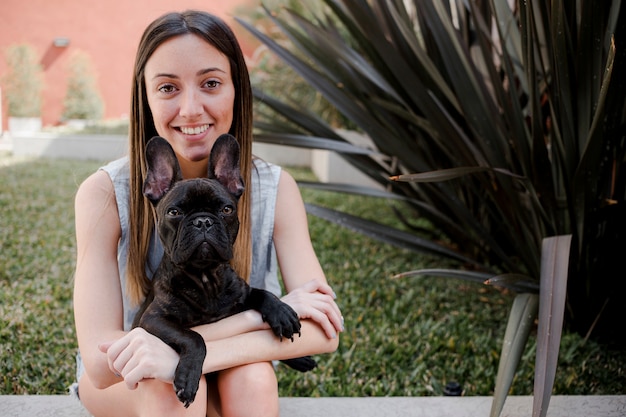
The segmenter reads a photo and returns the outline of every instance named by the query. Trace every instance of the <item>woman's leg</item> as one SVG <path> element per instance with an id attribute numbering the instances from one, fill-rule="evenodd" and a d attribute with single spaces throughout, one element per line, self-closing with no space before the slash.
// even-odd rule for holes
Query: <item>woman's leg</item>
<path id="1" fill-rule="evenodd" d="M 85 373 L 81 378 L 79 384 L 79 394 L 81 402 L 94 417 L 122 416 L 137 417 L 149 416 L 154 417 L 162 416 L 175 417 L 205 417 L 207 403 L 203 399 L 207 398 L 207 386 L 205 378 L 201 378 L 199 389 L 194 402 L 187 408 L 177 399 L 172 385 L 156 380 L 145 380 L 139 383 L 138 388 L 134 390 L 129 390 L 123 382 L 114 385 L 105 389 L 97 389 L 90 382 L 88 377 Z"/>
<path id="2" fill-rule="evenodd" d="M 270 362 L 263 362 L 246 365 L 229 369 L 219 372 L 217 379 L 217 386 L 219 393 L 220 412 L 223 417 L 247 417 L 251 416 L 266 417 L 278 417 L 279 413 L 278 388 L 277 380 L 273 366 Z"/>

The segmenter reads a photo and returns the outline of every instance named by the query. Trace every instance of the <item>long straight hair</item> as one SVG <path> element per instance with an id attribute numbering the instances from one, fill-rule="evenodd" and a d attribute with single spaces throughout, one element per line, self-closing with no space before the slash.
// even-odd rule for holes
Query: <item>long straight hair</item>
<path id="1" fill-rule="evenodd" d="M 239 201 L 239 213 L 240 227 L 234 250 L 233 266 L 239 275 L 248 280 L 251 268 L 251 222 L 250 209 L 251 203 L 250 180 L 252 165 L 252 112 L 253 101 L 249 75 L 241 48 L 233 32 L 220 18 L 202 11 L 189 10 L 181 13 L 169 13 L 153 21 L 146 29 L 141 39 L 137 53 L 132 81 L 129 149 L 130 171 L 129 193 L 130 197 L 129 236 L 129 245 L 127 269 L 127 291 L 132 302 L 139 305 L 151 286 L 146 271 L 149 249 L 155 225 L 154 215 L 150 202 L 142 195 L 142 188 L 147 169 L 145 158 L 145 147 L 148 140 L 157 134 L 152 115 L 147 99 L 144 70 L 148 60 L 157 48 L 165 41 L 177 36 L 192 34 L 200 37 L 216 48 L 228 58 L 235 91 L 232 125 L 229 132 L 238 140 L 241 150 L 240 162 L 242 176 L 247 187 Z"/>

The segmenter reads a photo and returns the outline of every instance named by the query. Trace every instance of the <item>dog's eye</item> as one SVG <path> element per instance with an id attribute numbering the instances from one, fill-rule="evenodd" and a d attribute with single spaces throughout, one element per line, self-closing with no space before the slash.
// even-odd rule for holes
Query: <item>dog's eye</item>
<path id="1" fill-rule="evenodd" d="M 228 205 L 222 208 L 222 213 L 226 215 L 229 215 L 233 213 L 234 209 L 232 206 Z"/>
<path id="2" fill-rule="evenodd" d="M 174 217 L 178 216 L 182 214 L 180 210 L 176 208 L 170 208 L 167 210 L 167 214 L 168 216 L 172 216 Z"/>

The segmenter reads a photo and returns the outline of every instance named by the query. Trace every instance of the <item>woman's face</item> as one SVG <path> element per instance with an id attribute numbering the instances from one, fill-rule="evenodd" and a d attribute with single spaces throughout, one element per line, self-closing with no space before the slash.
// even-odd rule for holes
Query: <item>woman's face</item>
<path id="1" fill-rule="evenodd" d="M 235 92 L 228 58 L 205 40 L 195 35 L 188 34 L 172 38 L 161 44 L 147 61 L 145 68 L 145 80 L 148 103 L 152 113 L 157 132 L 171 144 L 178 157 L 183 173 L 196 162 L 205 162 L 215 141 L 219 135 L 229 132 L 233 119 Z"/>

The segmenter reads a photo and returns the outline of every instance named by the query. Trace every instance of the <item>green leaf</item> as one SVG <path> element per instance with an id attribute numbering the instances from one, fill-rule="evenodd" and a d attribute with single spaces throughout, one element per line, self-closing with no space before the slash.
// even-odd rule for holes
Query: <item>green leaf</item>
<path id="1" fill-rule="evenodd" d="M 539 293 L 539 286 L 531 277 L 521 274 L 507 273 L 492 277 L 485 281 L 485 285 L 502 286 L 500 287 L 512 288 L 519 292 Z"/>
<path id="2" fill-rule="evenodd" d="M 391 177 L 391 179 L 396 181 L 431 182 L 445 181 L 465 176 L 465 175 L 483 172 L 495 172 L 504 174 L 516 178 L 523 179 L 524 177 L 515 174 L 507 170 L 503 169 L 484 167 L 458 167 L 456 168 L 444 169 L 416 174 L 405 174 Z"/>
<path id="3" fill-rule="evenodd" d="M 356 146 L 346 142 L 341 142 L 336 140 L 296 134 L 278 133 L 271 134 L 255 134 L 255 140 L 264 143 L 298 147 L 320 149 L 335 151 L 341 153 L 382 156 L 380 153 L 366 148 Z"/>
<path id="4" fill-rule="evenodd" d="M 327 191 L 350 194 L 381 198 L 393 200 L 406 200 L 406 198 L 394 193 L 375 188 L 343 183 L 327 183 L 304 181 L 297 181 L 297 184 L 302 187 Z"/>
<path id="5" fill-rule="evenodd" d="M 533 410 L 533 417 L 546 417 L 557 367 L 559 349 L 564 315 L 571 241 L 571 234 L 544 238 L 542 249 L 540 289 L 539 314 L 537 344 L 537 354 L 535 368 L 535 376 Z"/>
<path id="6" fill-rule="evenodd" d="M 482 283 L 494 275 L 492 273 L 447 269 L 435 269 L 423 269 L 405 272 L 395 275 L 394 278 L 405 278 L 417 276 L 434 276 L 458 279 L 478 283 Z"/>
<path id="7" fill-rule="evenodd" d="M 500 416 L 502 410 L 521 358 L 531 330 L 534 326 L 534 322 L 537 316 L 539 301 L 539 296 L 535 294 L 523 293 L 517 295 L 514 300 L 511 309 L 502 345 L 492 404 L 490 413 L 490 417 L 496 417 Z"/>
<path id="8" fill-rule="evenodd" d="M 375 239 L 403 248 L 419 252 L 434 254 L 449 259 L 459 262 L 468 263 L 475 265 L 474 261 L 449 248 L 426 239 L 419 238 L 415 235 L 374 222 L 370 221 L 338 211 L 307 203 L 305 206 L 307 213 L 311 214 L 344 227 L 358 232 Z"/>

